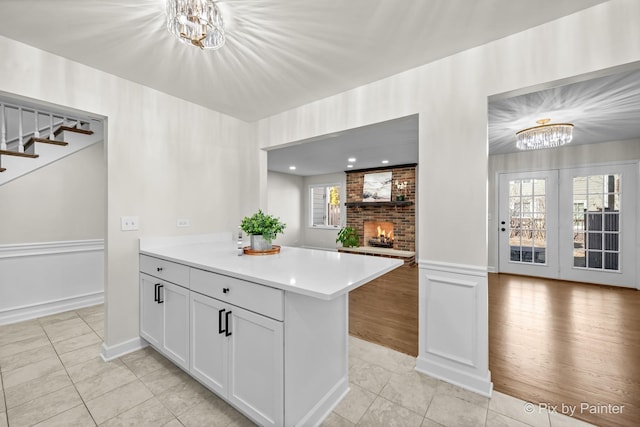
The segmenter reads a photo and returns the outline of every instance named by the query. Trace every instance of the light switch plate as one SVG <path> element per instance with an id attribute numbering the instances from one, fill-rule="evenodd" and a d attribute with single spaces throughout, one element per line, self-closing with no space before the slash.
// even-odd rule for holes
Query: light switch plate
<path id="1" fill-rule="evenodd" d="M 137 216 L 125 216 L 121 217 L 121 230 L 124 231 L 134 231 L 139 229 L 139 217 Z"/>

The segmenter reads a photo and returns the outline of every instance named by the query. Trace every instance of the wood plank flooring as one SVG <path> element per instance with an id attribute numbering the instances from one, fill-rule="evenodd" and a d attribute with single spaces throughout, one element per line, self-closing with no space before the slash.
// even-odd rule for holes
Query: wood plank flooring
<path id="1" fill-rule="evenodd" d="M 502 274 L 489 274 L 489 327 L 490 369 L 495 390 L 535 403 L 544 403 L 558 406 L 558 412 L 575 408 L 574 417 L 602 426 L 640 426 L 640 291 L 629 289 Z M 621 413 L 611 413 L 620 408 Z"/>
<path id="2" fill-rule="evenodd" d="M 415 357 L 418 353 L 418 268 L 415 264 L 412 266 L 404 265 L 350 292 L 349 297 L 349 333 L 354 336 L 401 352 Z"/>
<path id="3" fill-rule="evenodd" d="M 575 407 L 574 417 L 602 426 L 640 426 L 640 291 L 629 289 L 502 274 L 489 274 L 489 364 L 495 390 L 532 402 L 558 406 L 556 411 L 566 413 Z M 403 266 L 351 292 L 349 300 L 350 334 L 413 356 L 418 356 L 418 268 Z M 611 413 L 621 408 L 621 414 Z M 581 404 L 592 405 L 581 409 Z"/>

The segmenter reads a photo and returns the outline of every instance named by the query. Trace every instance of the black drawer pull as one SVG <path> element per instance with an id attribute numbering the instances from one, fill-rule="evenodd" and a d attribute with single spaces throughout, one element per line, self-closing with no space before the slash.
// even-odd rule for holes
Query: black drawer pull
<path id="1" fill-rule="evenodd" d="M 222 324 L 223 320 L 222 321 L 222 316 L 225 311 L 225 309 L 220 309 L 219 312 L 219 334 L 225 333 L 225 329 L 222 328 Z"/>
<path id="2" fill-rule="evenodd" d="M 161 283 L 156 283 L 154 286 L 154 300 L 155 302 L 159 302 L 159 288 L 161 285 Z"/>
<path id="3" fill-rule="evenodd" d="M 157 267 L 157 271 L 160 272 L 164 271 L 163 270 L 163 267 Z"/>
<path id="4" fill-rule="evenodd" d="M 231 311 L 227 311 L 225 315 L 225 328 L 226 326 L 225 336 L 231 336 L 232 334 L 230 330 L 230 320 L 229 318 L 232 312 Z"/>
<path id="5" fill-rule="evenodd" d="M 223 293 L 227 294 L 228 293 L 230 292 L 230 289 L 228 288 L 223 288 Z"/>
<path id="6" fill-rule="evenodd" d="M 164 285 L 162 284 L 158 284 L 157 291 L 157 302 L 160 304 L 164 303 L 164 299 L 162 298 L 162 294 L 161 290 L 163 289 Z"/>

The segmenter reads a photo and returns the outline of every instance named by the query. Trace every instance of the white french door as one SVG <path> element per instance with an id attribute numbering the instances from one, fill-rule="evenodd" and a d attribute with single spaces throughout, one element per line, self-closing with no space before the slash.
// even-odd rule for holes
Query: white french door
<path id="1" fill-rule="evenodd" d="M 507 173 L 499 175 L 499 224 L 498 239 L 500 272 L 512 273 L 637 288 L 637 221 L 638 165 L 631 163 L 523 173 Z"/>
<path id="2" fill-rule="evenodd" d="M 637 204 L 637 165 L 628 164 L 567 169 L 560 172 L 560 215 L 562 219 L 560 223 L 560 279 L 581 281 L 631 287 L 636 287 L 637 254 L 636 250 Z"/>
<path id="3" fill-rule="evenodd" d="M 499 272 L 556 278 L 558 273 L 558 232 L 558 209 L 557 205 L 558 175 L 557 171 L 540 171 L 536 172 L 499 174 Z"/>

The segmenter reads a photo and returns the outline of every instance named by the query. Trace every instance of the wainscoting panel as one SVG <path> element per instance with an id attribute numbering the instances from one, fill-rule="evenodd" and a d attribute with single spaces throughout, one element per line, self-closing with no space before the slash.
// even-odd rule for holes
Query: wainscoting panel
<path id="1" fill-rule="evenodd" d="M 486 268 L 445 263 L 419 261 L 419 353 L 415 369 L 486 396 L 491 396 L 492 385 L 488 368 L 488 289 Z"/>
<path id="2" fill-rule="evenodd" d="M 104 296 L 104 240 L 93 240 L 6 245 L 0 245 L 0 324 L 12 323 L 78 308 L 102 303 Z"/>

